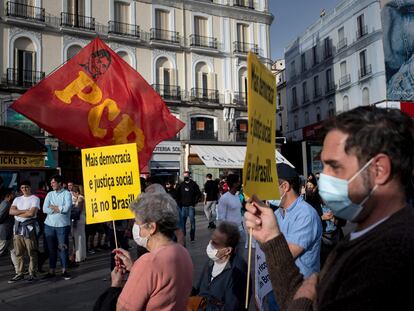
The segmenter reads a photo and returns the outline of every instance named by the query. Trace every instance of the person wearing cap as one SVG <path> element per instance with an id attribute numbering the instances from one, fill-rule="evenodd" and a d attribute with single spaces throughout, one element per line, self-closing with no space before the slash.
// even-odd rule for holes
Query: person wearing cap
<path id="1" fill-rule="evenodd" d="M 300 195 L 300 180 L 299 175 L 294 168 L 284 163 L 278 163 L 277 168 L 280 196 L 279 207 L 275 213 L 280 230 L 285 237 L 291 254 L 295 261 L 296 265 L 305 279 L 314 273 L 320 272 L 320 253 L 322 230 L 322 226 L 320 218 L 318 214 L 314 208 L 304 200 L 303 196 Z M 271 290 L 264 298 L 264 304 L 268 304 L 270 310 L 278 310 L 275 304 L 274 295 Z"/>

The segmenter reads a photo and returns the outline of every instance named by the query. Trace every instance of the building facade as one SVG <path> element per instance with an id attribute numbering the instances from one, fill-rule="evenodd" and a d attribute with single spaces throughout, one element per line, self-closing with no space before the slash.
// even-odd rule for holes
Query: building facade
<path id="1" fill-rule="evenodd" d="M 197 153 L 193 152 L 192 146 L 244 145 L 246 140 L 247 122 L 246 92 L 247 86 L 247 52 L 255 52 L 270 68 L 270 27 L 273 17 L 268 11 L 268 0 L 217 0 L 211 1 L 193 0 L 169 1 L 121 0 L 16 0 L 4 2 L 4 7 L 0 14 L 0 39 L 3 47 L 0 52 L 0 125 L 16 126 L 36 137 L 51 148 L 59 157 L 58 162 L 63 171 L 77 179 L 76 172 L 70 169 L 76 165 L 78 150 L 59 142 L 7 107 L 29 88 L 73 56 L 97 35 L 143 76 L 148 83 L 164 98 L 172 114 L 187 124 L 175 138 L 157 147 L 148 166 L 148 173 L 178 176 L 183 170 L 192 169 L 194 177 L 203 176 L 206 170 Z"/>
<path id="2" fill-rule="evenodd" d="M 311 26 L 307 30 L 285 49 L 287 84 L 288 118 L 288 129 L 286 135 L 291 141 L 311 141 L 316 139 L 322 121 L 344 111 L 363 105 L 371 105 L 386 100 L 385 69 L 382 37 L 381 10 L 379 1 L 371 0 L 344 0 L 330 13 L 323 13 L 318 21 Z"/>

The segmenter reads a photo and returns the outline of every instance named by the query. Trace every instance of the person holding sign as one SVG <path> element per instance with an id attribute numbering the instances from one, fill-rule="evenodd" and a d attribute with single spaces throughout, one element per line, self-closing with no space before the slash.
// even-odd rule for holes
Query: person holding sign
<path id="1" fill-rule="evenodd" d="M 135 223 L 133 229 L 133 236 L 136 243 L 148 249 L 149 253 L 143 255 L 133 264 L 130 254 L 126 250 L 120 249 L 115 250 L 116 254 L 117 265 L 111 274 L 112 278 L 111 286 L 122 290 L 117 302 L 116 310 L 145 310 L 149 311 L 164 310 L 185 310 L 188 298 L 191 292 L 193 268 L 192 260 L 187 250 L 181 245 L 173 242 L 172 237 L 177 227 L 178 217 L 177 206 L 171 195 L 164 193 L 145 193 L 140 195 L 139 199 L 131 203 L 130 207 L 135 215 Z M 126 271 L 130 272 L 128 279 L 125 284 L 124 279 Z"/>
<path id="2" fill-rule="evenodd" d="M 300 191 L 300 181 L 298 173 L 290 166 L 284 163 L 279 163 L 277 166 L 277 172 L 279 180 L 280 199 L 278 203 L 278 209 L 273 213 L 275 214 L 281 231 L 285 237 L 290 251 L 301 274 L 306 278 L 313 273 L 320 271 L 320 253 L 322 230 L 322 225 L 319 216 L 314 208 L 310 205 L 299 195 Z M 264 304 L 268 306 L 270 310 L 279 310 L 272 290 L 264 298 Z M 263 264 L 264 269 L 259 265 L 260 272 L 262 276 L 262 280 L 269 280 L 267 268 Z M 263 258 L 265 257 L 260 247 L 255 251 Z M 270 286 L 263 286 L 263 288 L 270 288 Z"/>
<path id="3" fill-rule="evenodd" d="M 321 158 L 324 165 L 318 184 L 321 197 L 335 216 L 355 223 L 357 228 L 337 244 L 328 257 L 319 277 L 313 275 L 305 279 L 295 264 L 287 240 L 271 209 L 263 205 L 257 196 L 247 205 L 246 223 L 266 255 L 271 282 L 282 310 L 413 310 L 412 288 L 406 284 L 411 284 L 414 277 L 414 212 L 407 202 L 407 195 L 412 191 L 410 183 L 414 167 L 413 162 L 414 147 L 412 119 L 399 110 L 364 106 L 342 113 L 325 126 L 327 133 L 324 140 Z"/>

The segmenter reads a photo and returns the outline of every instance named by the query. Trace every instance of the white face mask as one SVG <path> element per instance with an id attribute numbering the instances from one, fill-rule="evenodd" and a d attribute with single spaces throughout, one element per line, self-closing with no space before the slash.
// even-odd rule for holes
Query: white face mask
<path id="1" fill-rule="evenodd" d="M 132 231 L 133 235 L 133 238 L 137 245 L 141 246 L 145 248 L 147 248 L 148 240 L 150 238 L 146 237 L 144 238 L 140 236 L 140 227 L 138 224 L 134 223 Z"/>
<path id="2" fill-rule="evenodd" d="M 212 247 L 211 241 L 210 241 L 206 249 L 206 252 L 208 256 L 211 260 L 216 261 L 220 260 L 221 259 L 217 256 L 218 252 L 218 248 L 217 250 L 213 245 Z"/>

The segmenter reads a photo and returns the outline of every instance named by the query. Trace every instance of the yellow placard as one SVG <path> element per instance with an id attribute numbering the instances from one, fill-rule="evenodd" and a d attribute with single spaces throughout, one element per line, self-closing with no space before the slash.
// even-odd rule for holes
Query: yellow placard
<path id="1" fill-rule="evenodd" d="M 82 149 L 82 163 L 84 187 L 85 191 L 86 221 L 87 224 L 97 223 L 115 220 L 131 219 L 135 216 L 129 209 L 129 205 L 133 200 L 137 198 L 140 192 L 140 178 L 138 161 L 137 146 L 134 142 L 130 144 L 116 145 L 96 148 Z"/>
<path id="2" fill-rule="evenodd" d="M 260 62 L 256 55 L 250 52 L 248 56 L 248 126 L 247 147 L 243 172 L 243 190 L 246 195 L 250 197 L 255 194 L 262 199 L 276 199 L 280 196 L 279 191 L 275 158 L 276 99 L 276 87 L 275 78 L 271 72 Z"/>

